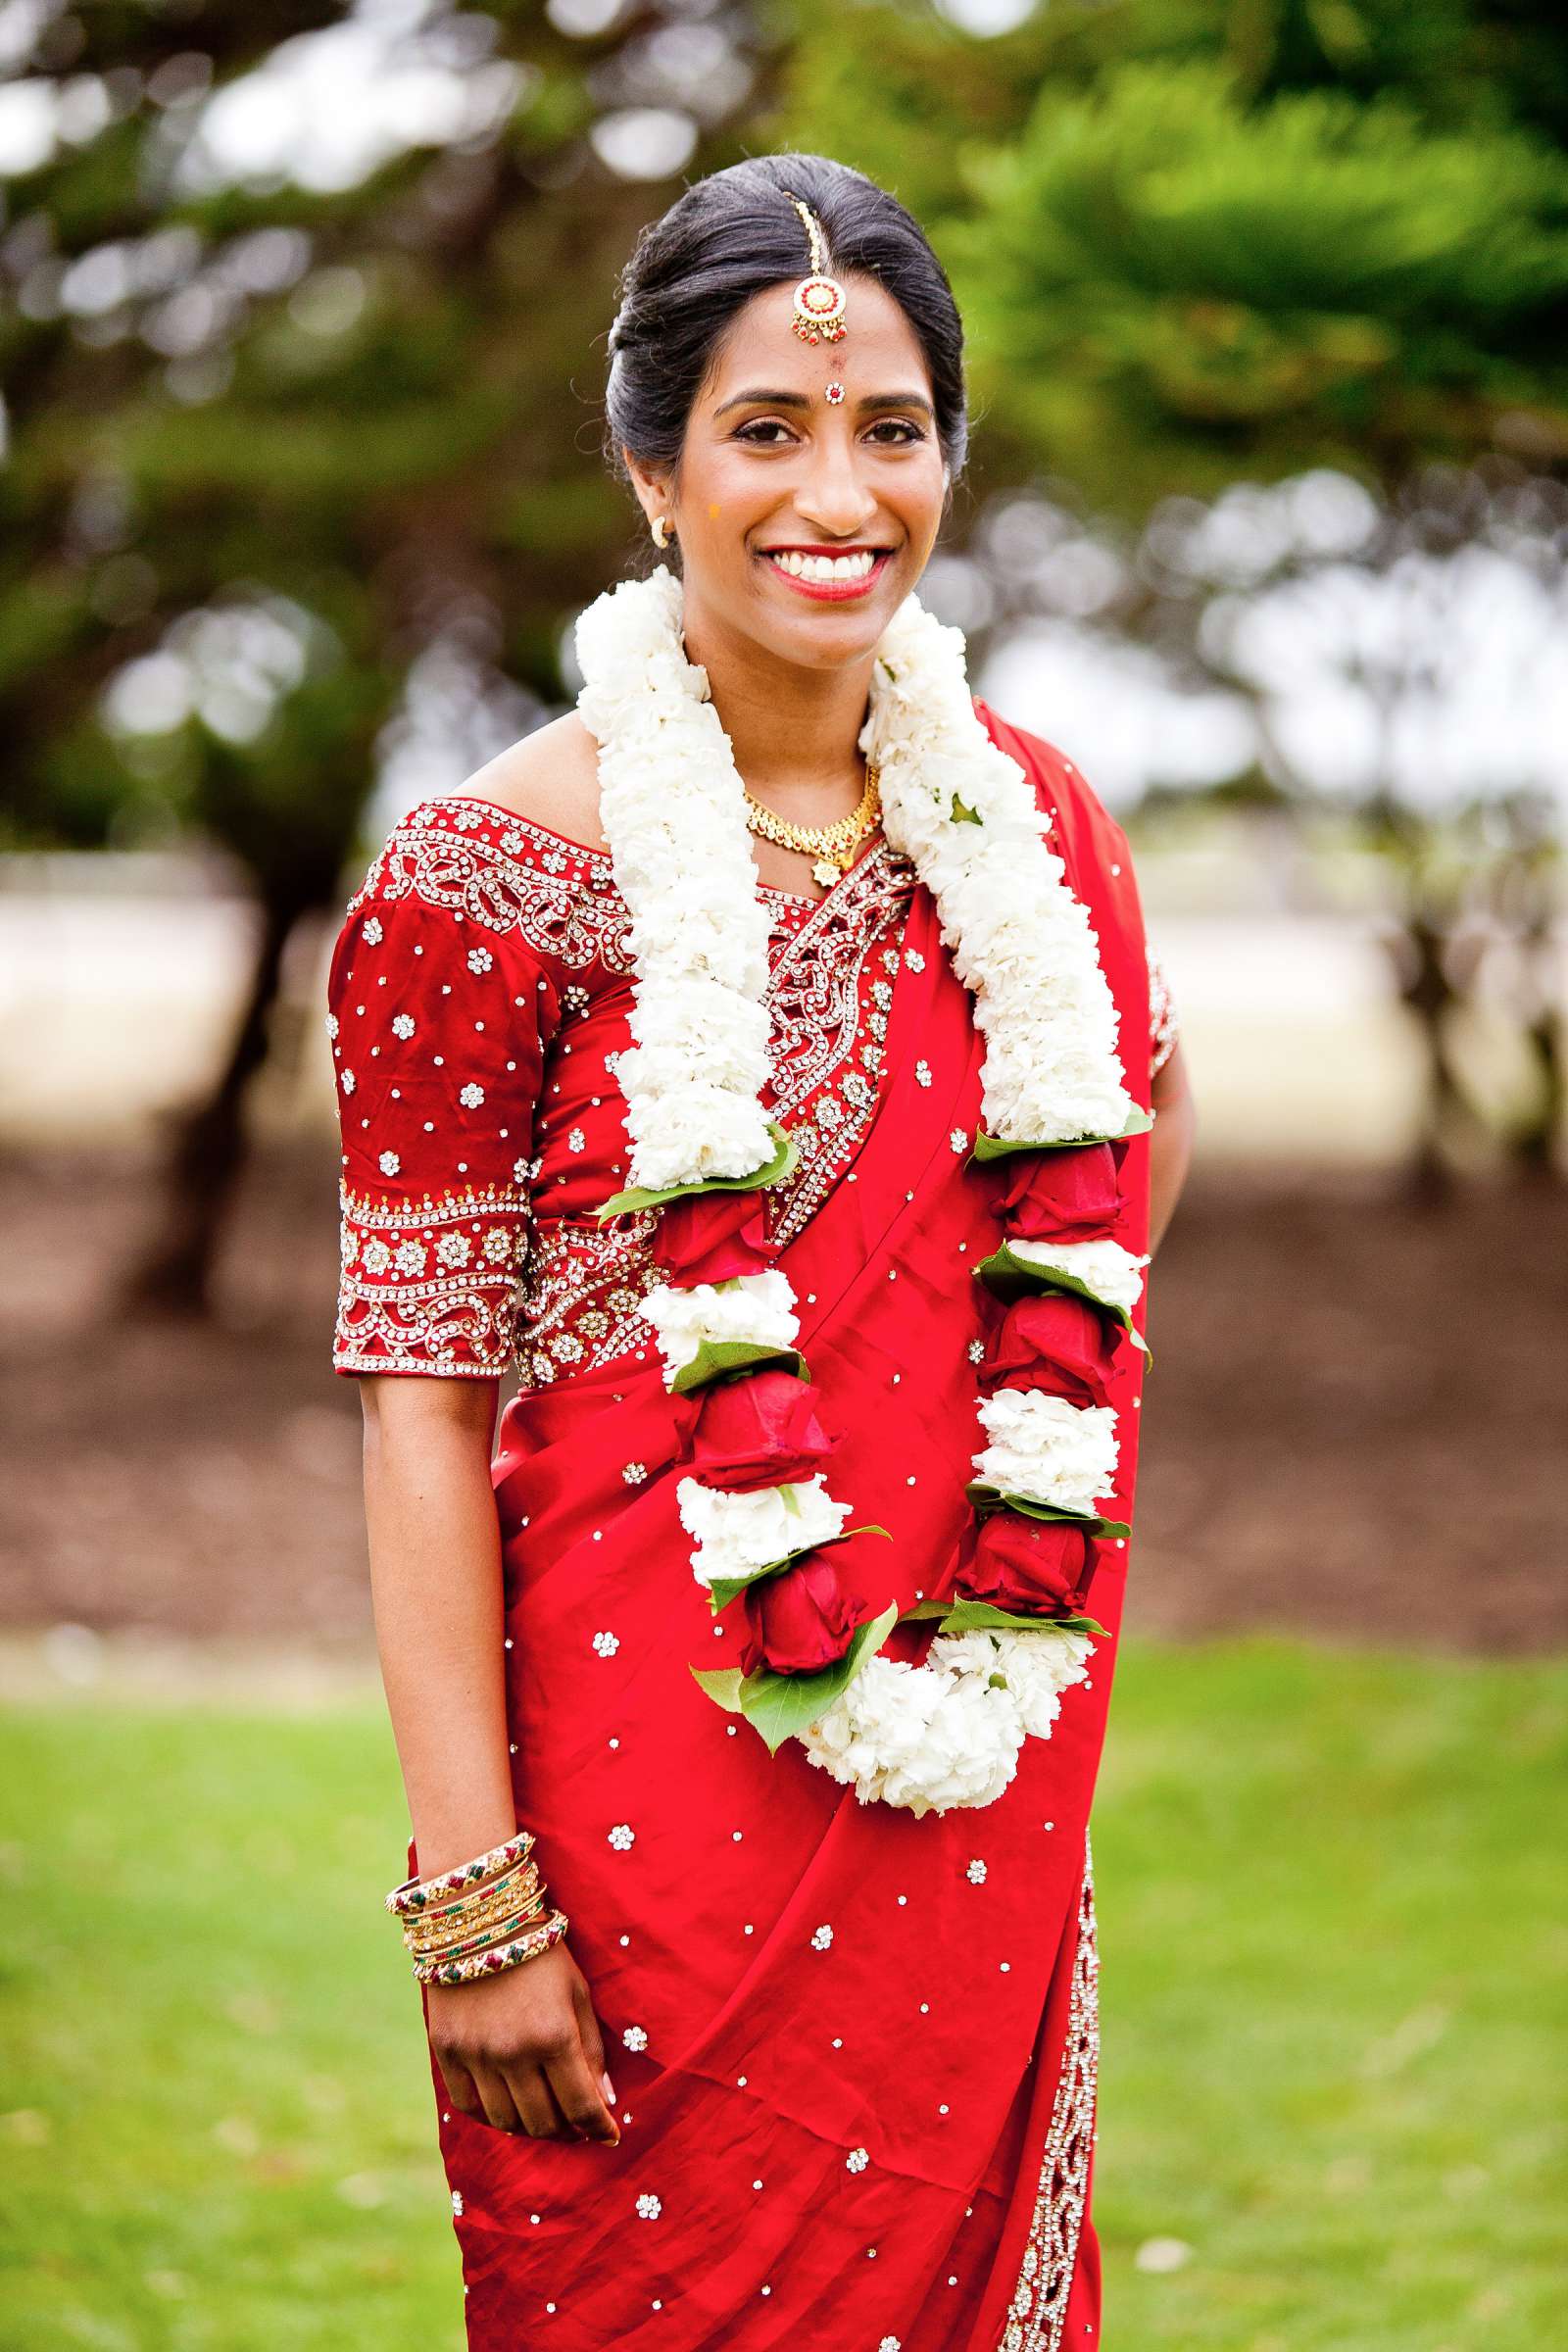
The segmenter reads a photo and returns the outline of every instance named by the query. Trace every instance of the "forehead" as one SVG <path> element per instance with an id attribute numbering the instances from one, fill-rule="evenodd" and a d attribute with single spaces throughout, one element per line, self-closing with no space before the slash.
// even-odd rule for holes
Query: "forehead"
<path id="1" fill-rule="evenodd" d="M 847 298 L 844 337 L 836 343 L 807 344 L 793 330 L 795 281 L 771 286 L 753 296 L 732 320 L 714 352 L 699 399 L 710 407 L 752 384 L 813 395 L 830 379 L 843 380 L 861 395 L 900 388 L 932 390 L 920 343 L 905 312 L 875 278 L 848 271 L 841 278 Z"/>

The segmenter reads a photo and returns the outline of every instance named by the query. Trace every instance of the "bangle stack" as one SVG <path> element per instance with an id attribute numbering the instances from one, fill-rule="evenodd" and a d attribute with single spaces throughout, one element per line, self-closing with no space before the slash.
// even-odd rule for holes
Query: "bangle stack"
<path id="1" fill-rule="evenodd" d="M 385 1896 L 386 1907 L 402 1922 L 405 1945 L 414 1956 L 413 1975 L 422 1984 L 457 1984 L 516 1966 L 552 1948 L 568 1930 L 565 1915 L 548 1906 L 537 1863 L 531 1859 L 535 1839 L 529 1832 L 522 1832 L 476 1859 L 427 1880 L 410 1879 Z"/>

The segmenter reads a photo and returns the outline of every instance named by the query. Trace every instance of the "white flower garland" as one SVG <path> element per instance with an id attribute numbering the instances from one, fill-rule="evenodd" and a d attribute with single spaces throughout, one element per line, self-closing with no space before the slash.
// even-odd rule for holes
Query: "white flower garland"
<path id="1" fill-rule="evenodd" d="M 618 1056 L 614 1074 L 626 1100 L 631 1187 L 654 1193 L 758 1176 L 777 1158 L 778 1138 L 760 1098 L 768 1076 L 767 928 L 733 756 L 701 669 L 683 650 L 681 583 L 665 568 L 601 596 L 577 623 L 581 715 L 599 745 L 600 817 L 630 918 L 633 1045 Z M 971 992 L 984 1041 L 983 1114 L 990 1137 L 1026 1147 L 1104 1140 L 1148 1123 L 1126 1090 L 1115 1047 L 1117 1015 L 1087 910 L 1070 891 L 1022 769 L 992 742 L 971 707 L 961 634 L 939 624 L 911 595 L 879 642 L 861 749 L 879 766 L 884 831 L 932 894 L 956 971 Z M 998 1628 L 936 1636 L 918 1667 L 868 1653 L 814 1722 L 794 1728 L 809 1759 L 859 1795 L 921 1812 L 992 1803 L 1012 1779 L 1025 1736 L 1048 1737 L 1064 1690 L 1084 1678 L 1091 1642 L 1045 1620 L 1039 1632 Z M 979 1406 L 988 1444 L 974 1458 L 983 1485 L 1061 1511 L 1092 1514 L 1116 1473 L 1115 1414 L 1046 1394 L 1002 1389 Z M 744 1585 L 841 1533 L 848 1511 L 817 1478 L 732 1494 L 685 1477 L 676 1492 L 699 1584 Z M 714 1283 L 659 1286 L 641 1305 L 657 1335 L 669 1387 L 706 1346 L 745 1342 L 776 1357 L 799 1340 L 794 1295 L 781 1267 Z M 1104 1241 L 1008 1244 L 1017 1259 L 1054 1269 L 1105 1304 L 1131 1314 L 1148 1261 Z"/>

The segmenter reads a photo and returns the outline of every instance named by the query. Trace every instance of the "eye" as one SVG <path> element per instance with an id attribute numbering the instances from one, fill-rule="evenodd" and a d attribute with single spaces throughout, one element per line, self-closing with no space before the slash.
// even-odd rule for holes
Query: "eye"
<path id="1" fill-rule="evenodd" d="M 901 437 L 895 441 L 884 441 L 881 445 L 885 447 L 908 446 L 925 440 L 926 436 L 922 428 L 911 419 L 892 417 L 880 420 L 872 429 L 873 436 L 891 430 Z"/>
<path id="2" fill-rule="evenodd" d="M 762 447 L 780 447 L 780 442 L 761 438 L 765 434 L 779 433 L 788 437 L 789 428 L 778 418 L 762 418 L 753 420 L 739 428 L 734 435 L 734 439 Z"/>

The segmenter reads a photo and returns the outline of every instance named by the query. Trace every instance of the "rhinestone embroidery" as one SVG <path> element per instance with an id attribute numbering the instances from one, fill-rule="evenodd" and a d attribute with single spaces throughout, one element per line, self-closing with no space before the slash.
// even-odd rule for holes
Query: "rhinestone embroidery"
<path id="1" fill-rule="evenodd" d="M 457 796 L 421 804 L 394 830 L 348 909 L 350 915 L 376 888 L 389 900 L 413 893 L 427 905 L 445 907 L 498 935 L 515 931 L 532 951 L 579 968 L 601 960 L 612 971 L 627 973 L 632 969 L 627 943 L 630 915 L 614 887 L 610 858 L 581 848 L 565 855 L 560 838 L 520 817 L 511 820 L 499 842 L 473 837 L 490 812 Z M 538 861 L 524 863 L 519 855 L 533 841 Z"/>
<path id="2" fill-rule="evenodd" d="M 1163 968 L 1152 946 L 1147 951 L 1150 986 L 1151 1075 L 1157 1073 L 1175 1050 L 1179 1037 L 1176 1011 Z"/>
<path id="3" fill-rule="evenodd" d="M 1098 1961 L 1091 1856 L 1086 1836 L 1085 1864 L 1078 1913 L 1078 1934 L 1061 2068 L 1044 2151 L 1039 2188 L 1019 2276 L 998 2352 L 1061 2352 L 1070 2293 L 1086 2206 L 1096 2112 L 1099 2051 Z"/>
<path id="4" fill-rule="evenodd" d="M 526 1384 L 535 1388 L 551 1385 L 565 1367 L 587 1372 L 652 1340 L 651 1328 L 638 1311 L 640 1301 L 660 1279 L 650 1246 L 659 1211 L 642 1209 L 601 1225 L 564 1221 L 536 1228 L 524 1272 L 519 1310 L 519 1363 Z M 626 1465 L 627 1484 L 645 1475 L 641 1465 Z"/>
<path id="5" fill-rule="evenodd" d="M 449 1373 L 491 1378 L 506 1370 L 512 1355 L 517 1272 L 526 1245 L 527 1197 L 514 1187 L 470 1188 L 407 1203 L 359 1195 L 340 1185 L 340 1247 L 342 1263 L 333 1360 L 343 1371 L 380 1373 L 403 1364 L 434 1364 Z M 472 1361 L 458 1360 L 466 1348 Z"/>

